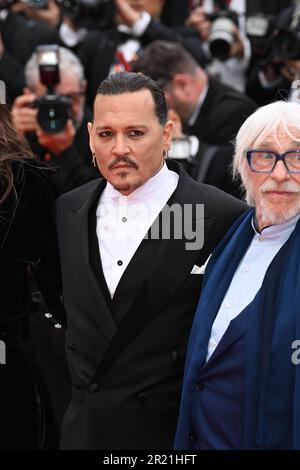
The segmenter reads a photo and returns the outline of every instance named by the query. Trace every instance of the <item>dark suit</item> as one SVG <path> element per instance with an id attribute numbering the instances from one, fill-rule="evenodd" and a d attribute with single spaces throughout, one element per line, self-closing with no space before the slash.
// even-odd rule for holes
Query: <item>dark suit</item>
<path id="1" fill-rule="evenodd" d="M 242 189 L 239 181 L 232 178 L 232 160 L 233 150 L 232 146 L 216 146 L 200 143 L 198 151 L 194 158 L 184 162 L 184 167 L 191 177 L 198 182 L 208 184 L 216 187 L 242 200 Z"/>
<path id="2" fill-rule="evenodd" d="M 200 140 L 208 144 L 217 145 L 227 145 L 231 143 L 245 119 L 255 111 L 256 105 L 251 99 L 224 84 L 211 79 L 209 82 L 208 90 L 194 125 L 186 128 L 188 135 L 196 135 Z"/>
<path id="3" fill-rule="evenodd" d="M 0 26 L 2 38 L 5 50 L 3 54 L 0 58 L 0 79 L 6 82 L 8 96 L 11 101 L 23 93 L 23 89 L 25 85 L 24 66 L 37 46 L 43 44 L 54 44 L 58 42 L 58 36 L 55 30 L 44 23 L 27 19 L 22 14 L 18 13 L 9 12 L 5 20 L 0 20 Z"/>
<path id="4" fill-rule="evenodd" d="M 110 299 L 103 275 L 95 231 L 95 208 L 106 182 L 93 181 L 59 198 L 57 205 L 59 243 L 62 263 L 64 302 L 68 318 L 67 342 L 66 346 L 73 387 L 73 396 L 63 422 L 61 448 L 66 449 L 166 449 L 172 447 L 177 418 L 187 339 L 200 291 L 202 276 L 190 274 L 194 265 L 201 266 L 221 239 L 236 217 L 245 210 L 246 205 L 213 187 L 197 184 L 174 162 L 168 162 L 168 166 L 179 173 L 178 185 L 168 203 L 189 204 L 195 209 L 196 204 L 205 204 L 204 237 L 205 242 L 202 250 L 185 250 L 186 238 L 164 240 L 144 239 L 129 264 L 117 287 L 114 297 Z"/>
<path id="5" fill-rule="evenodd" d="M 61 283 L 57 241 L 54 216 L 54 195 L 48 178 L 49 170 L 45 170 L 31 158 L 11 163 L 16 194 L 12 191 L 1 205 L 0 236 L 0 258 L 2 273 L 0 295 L 0 340 L 6 343 L 6 365 L 0 364 L 0 412 L 1 418 L 0 449 L 42 449 L 57 448 L 60 423 L 69 398 L 70 384 L 63 352 L 64 336 L 63 328 L 59 329 L 54 328 L 55 320 L 44 317 L 45 310 L 37 316 L 31 297 L 31 272 L 47 304 L 47 311 L 60 321 L 65 317 L 61 302 Z M 6 186 L 4 177 L 0 188 L 2 197 Z"/>

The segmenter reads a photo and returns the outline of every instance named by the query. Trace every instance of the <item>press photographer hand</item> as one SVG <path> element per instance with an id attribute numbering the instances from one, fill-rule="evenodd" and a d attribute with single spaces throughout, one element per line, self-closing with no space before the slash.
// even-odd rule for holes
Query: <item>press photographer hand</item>
<path id="1" fill-rule="evenodd" d="M 16 98 L 13 104 L 12 109 L 12 115 L 14 123 L 16 128 L 20 133 L 24 135 L 28 132 L 36 132 L 37 128 L 37 114 L 38 110 L 36 108 L 32 108 L 32 103 L 36 100 L 37 96 L 26 89 L 24 94 Z"/>
<path id="2" fill-rule="evenodd" d="M 13 12 L 20 12 L 26 15 L 30 19 L 43 22 L 47 24 L 51 27 L 57 27 L 60 21 L 60 7 L 56 4 L 55 0 L 48 0 L 47 7 L 45 8 L 37 8 L 27 3 L 23 2 L 16 2 L 11 8 Z"/>
<path id="3" fill-rule="evenodd" d="M 57 155 L 63 152 L 72 146 L 74 139 L 76 133 L 75 128 L 71 119 L 69 119 L 65 127 L 62 131 L 58 133 L 50 134 L 46 133 L 43 129 L 38 126 L 36 133 L 38 140 L 39 144 L 46 149 L 52 154 Z"/>
<path id="4" fill-rule="evenodd" d="M 211 21 L 208 20 L 205 13 L 203 8 L 201 7 L 200 7 L 193 9 L 186 21 L 186 25 L 190 27 L 192 27 L 196 29 L 200 37 L 201 41 L 205 42 L 208 38 L 211 30 Z"/>
<path id="5" fill-rule="evenodd" d="M 128 0 L 115 0 L 115 2 L 117 9 L 117 24 L 124 24 L 130 27 L 132 27 L 136 21 L 140 20 L 140 13 L 133 9 L 129 3 L 128 4 Z"/>
<path id="6" fill-rule="evenodd" d="M 206 42 L 208 40 L 211 33 L 212 21 L 208 20 L 203 8 L 199 7 L 192 11 L 189 17 L 187 18 L 186 23 L 187 26 L 192 27 L 196 29 L 199 35 L 202 42 Z M 235 57 L 239 58 L 243 57 L 244 53 L 244 41 L 242 37 L 241 33 L 238 27 L 234 23 L 232 26 L 232 36 L 234 40 L 228 55 L 228 58 Z"/>

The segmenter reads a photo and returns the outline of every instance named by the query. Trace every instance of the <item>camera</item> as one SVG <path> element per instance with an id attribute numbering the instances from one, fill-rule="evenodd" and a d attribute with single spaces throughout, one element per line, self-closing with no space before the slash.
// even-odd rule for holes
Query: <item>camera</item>
<path id="1" fill-rule="evenodd" d="M 255 58 L 260 59 L 264 57 L 267 54 L 270 41 L 271 40 L 275 24 L 275 18 L 273 15 L 269 15 L 262 13 L 258 12 L 258 13 L 247 16 L 246 21 L 246 34 L 250 41 L 253 55 Z"/>
<path id="2" fill-rule="evenodd" d="M 218 12 L 210 14 L 206 14 L 206 19 L 212 22 L 211 29 L 209 36 L 207 40 L 212 57 L 216 58 L 222 61 L 226 61 L 229 57 L 231 47 L 235 40 L 234 34 L 234 30 L 235 26 L 238 26 L 238 16 L 236 12 L 229 10 L 222 10 Z"/>
<path id="3" fill-rule="evenodd" d="M 86 28 L 90 30 L 94 30 L 111 28 L 114 26 L 115 10 L 115 5 L 114 0 L 59 0 L 59 3 L 62 9 L 63 14 L 71 18 L 71 19 L 76 26 L 80 28 Z"/>
<path id="4" fill-rule="evenodd" d="M 298 33 L 292 30 L 284 29 L 277 32 L 272 39 L 270 43 L 270 52 L 269 52 L 271 59 L 277 61 L 289 59 L 300 59 L 300 38 Z"/>
<path id="5" fill-rule="evenodd" d="M 26 4 L 31 7 L 33 7 L 39 9 L 46 8 L 47 6 L 47 0 L 0 0 L 0 10 L 8 9 L 13 5 L 17 3 L 22 3 Z"/>
<path id="6" fill-rule="evenodd" d="M 41 82 L 47 87 L 47 93 L 43 96 L 34 101 L 33 106 L 38 108 L 37 120 L 41 128 L 48 134 L 57 133 L 63 130 L 68 120 L 71 116 L 71 102 L 70 98 L 58 95 L 54 93 L 54 87 L 60 82 L 59 71 L 59 47 L 56 45 L 43 45 L 36 48 L 37 57 Z"/>

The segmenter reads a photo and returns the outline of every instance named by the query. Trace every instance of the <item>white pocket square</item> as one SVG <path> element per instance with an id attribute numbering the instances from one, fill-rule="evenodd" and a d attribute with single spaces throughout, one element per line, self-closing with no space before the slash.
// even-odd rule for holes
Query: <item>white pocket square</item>
<path id="1" fill-rule="evenodd" d="M 200 267 L 196 265 L 195 264 L 190 274 L 204 274 L 205 270 L 206 267 L 211 256 L 210 254 L 205 263 L 206 264 L 204 264 Z"/>
<path id="2" fill-rule="evenodd" d="M 203 272 L 204 265 L 200 267 L 196 265 L 195 264 L 190 274 L 203 274 L 204 270 Z"/>

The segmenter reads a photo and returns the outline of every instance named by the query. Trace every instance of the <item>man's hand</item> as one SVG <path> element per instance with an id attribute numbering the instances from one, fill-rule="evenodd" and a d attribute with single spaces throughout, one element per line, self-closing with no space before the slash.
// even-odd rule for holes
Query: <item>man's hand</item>
<path id="1" fill-rule="evenodd" d="M 63 152 L 72 146 L 76 132 L 73 123 L 71 119 L 69 119 L 65 127 L 62 132 L 51 134 L 45 133 L 45 131 L 39 127 L 38 127 L 36 132 L 39 144 L 46 149 L 52 154 L 57 155 Z"/>
<path id="2" fill-rule="evenodd" d="M 23 135 L 27 132 L 36 132 L 37 128 L 37 115 L 38 109 L 30 107 L 35 100 L 37 98 L 35 94 L 31 93 L 26 93 L 18 97 L 15 100 L 12 107 L 12 115 L 15 126 L 19 132 L 23 134 Z"/>
<path id="3" fill-rule="evenodd" d="M 54 0 L 48 0 L 47 8 L 36 8 L 26 3 L 20 2 L 15 3 L 11 8 L 13 12 L 22 12 L 30 19 L 43 22 L 54 28 L 59 24 L 60 18 L 60 9 Z"/>
<path id="4" fill-rule="evenodd" d="M 197 30 L 200 37 L 201 41 L 205 42 L 208 38 L 211 30 L 211 25 L 212 25 L 211 21 L 207 20 L 207 18 L 203 8 L 201 7 L 200 7 L 193 9 L 186 21 L 186 25 L 194 28 Z"/>
<path id="5" fill-rule="evenodd" d="M 3 41 L 1 31 L 0 34 L 0 58 L 1 58 L 5 51 L 5 47 Z"/>
<path id="6" fill-rule="evenodd" d="M 232 45 L 229 53 L 229 57 L 233 57 L 242 58 L 244 55 L 244 42 L 241 35 L 239 28 L 235 25 L 234 24 L 233 33 L 234 41 Z"/>
<path id="7" fill-rule="evenodd" d="M 128 26 L 128 27 L 132 27 L 136 21 L 140 20 L 140 15 L 137 11 L 132 8 L 128 2 L 128 0 L 115 0 L 116 5 L 117 9 L 117 24 L 124 24 Z"/>

